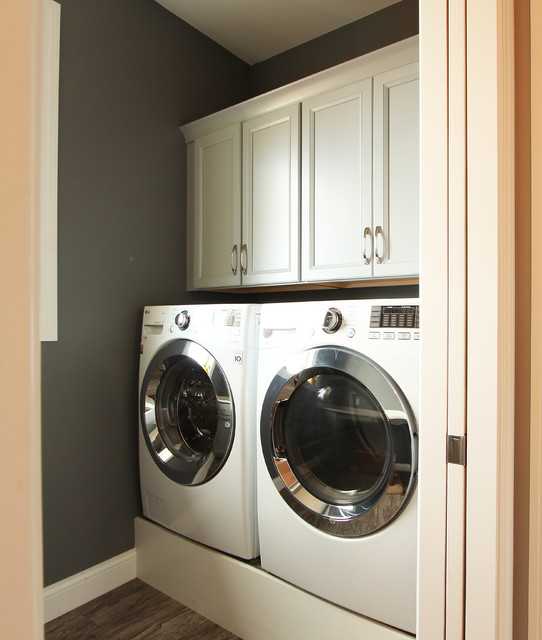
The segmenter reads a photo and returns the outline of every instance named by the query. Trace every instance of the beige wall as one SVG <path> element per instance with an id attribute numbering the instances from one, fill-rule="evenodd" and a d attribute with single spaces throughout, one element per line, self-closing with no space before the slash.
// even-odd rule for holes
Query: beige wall
<path id="1" fill-rule="evenodd" d="M 42 637 L 41 548 L 39 402 L 39 346 L 36 320 L 37 304 L 37 226 L 35 202 L 36 168 L 33 163 L 36 149 L 36 118 L 34 48 L 37 44 L 39 0 L 3 0 L 0 4 L 0 77 L 2 89 L 0 174 L 2 178 L 0 190 L 0 280 L 2 354 L 0 360 L 1 415 L 0 477 L 2 520 L 0 552 L 0 617 L 3 637 L 32 639 Z"/>
<path id="2" fill-rule="evenodd" d="M 542 185 L 541 181 L 542 173 L 542 44 L 540 40 L 542 29 L 542 7 L 539 0 L 531 0 L 531 146 L 532 246 L 532 285 L 531 289 L 532 301 L 532 314 L 531 325 L 532 329 L 531 404 L 531 497 L 529 557 L 530 561 L 529 592 L 529 640 L 538 640 L 542 633 L 542 613 L 540 600 L 542 573 L 542 535 L 541 531 L 542 505 L 541 482 L 542 462 L 542 444 L 541 440 L 542 428 L 542 243 Z"/>
<path id="3" fill-rule="evenodd" d="M 528 584 L 529 446 L 530 350 L 530 137 L 530 73 L 529 0 L 516 0 L 515 6 L 516 80 L 516 229 L 516 317 L 516 384 L 515 407 L 515 461 L 514 556 L 514 638 L 527 638 Z"/>

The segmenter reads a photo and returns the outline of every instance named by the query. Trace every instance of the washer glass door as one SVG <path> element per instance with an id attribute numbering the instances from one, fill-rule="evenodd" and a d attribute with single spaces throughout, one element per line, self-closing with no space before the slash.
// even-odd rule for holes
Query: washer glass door
<path id="1" fill-rule="evenodd" d="M 281 369 L 271 383 L 263 404 L 261 425 L 262 447 L 268 469 L 282 496 L 295 512 L 312 525 L 335 535 L 346 537 L 358 537 L 375 532 L 390 523 L 406 505 L 415 487 L 417 460 L 417 440 L 415 419 L 406 398 L 391 377 L 370 359 L 356 352 L 334 347 L 320 347 L 303 352 Z"/>
<path id="2" fill-rule="evenodd" d="M 177 340 L 166 345 L 155 355 L 148 367 L 142 383 L 140 402 L 141 423 L 145 440 L 152 457 L 163 473 L 181 485 L 195 485 L 202 484 L 215 476 L 226 461 L 232 445 L 234 436 L 234 409 L 232 393 L 222 368 L 210 353 L 200 345 L 189 340 Z"/>

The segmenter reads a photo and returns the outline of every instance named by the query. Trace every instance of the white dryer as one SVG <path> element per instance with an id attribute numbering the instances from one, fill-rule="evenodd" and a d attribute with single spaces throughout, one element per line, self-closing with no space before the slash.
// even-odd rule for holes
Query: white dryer
<path id="1" fill-rule="evenodd" d="M 240 558 L 251 559 L 259 555 L 256 517 L 255 462 L 256 439 L 255 406 L 259 305 L 216 305 L 186 306 L 149 306 L 144 309 L 139 376 L 139 460 L 143 513 L 149 519 L 191 539 Z"/>
<path id="2" fill-rule="evenodd" d="M 415 633 L 416 587 L 417 506 L 416 487 L 418 438 L 417 421 L 419 386 L 419 307 L 416 299 L 265 304 L 261 310 L 258 400 L 261 445 L 258 454 L 258 506 L 261 564 L 265 570 L 305 590 L 355 612 L 404 631 Z"/>

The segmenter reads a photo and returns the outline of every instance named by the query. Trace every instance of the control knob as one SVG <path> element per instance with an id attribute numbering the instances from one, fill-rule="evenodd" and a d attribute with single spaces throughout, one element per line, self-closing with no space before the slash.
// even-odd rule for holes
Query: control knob
<path id="1" fill-rule="evenodd" d="M 336 308 L 329 308 L 325 316 L 322 328 L 325 333 L 331 334 L 337 332 L 340 327 L 342 323 L 342 313 Z"/>
<path id="2" fill-rule="evenodd" d="M 190 318 L 189 314 L 187 310 L 183 310 L 176 316 L 175 321 L 176 324 L 181 331 L 183 331 L 187 329 L 190 323 Z"/>

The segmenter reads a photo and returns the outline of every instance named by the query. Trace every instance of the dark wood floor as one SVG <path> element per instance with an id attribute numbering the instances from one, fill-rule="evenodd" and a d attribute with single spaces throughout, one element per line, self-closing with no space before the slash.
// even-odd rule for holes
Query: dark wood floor
<path id="1" fill-rule="evenodd" d="M 45 640 L 240 640 L 236 636 L 141 581 L 135 579 L 50 622 L 45 625 Z"/>

